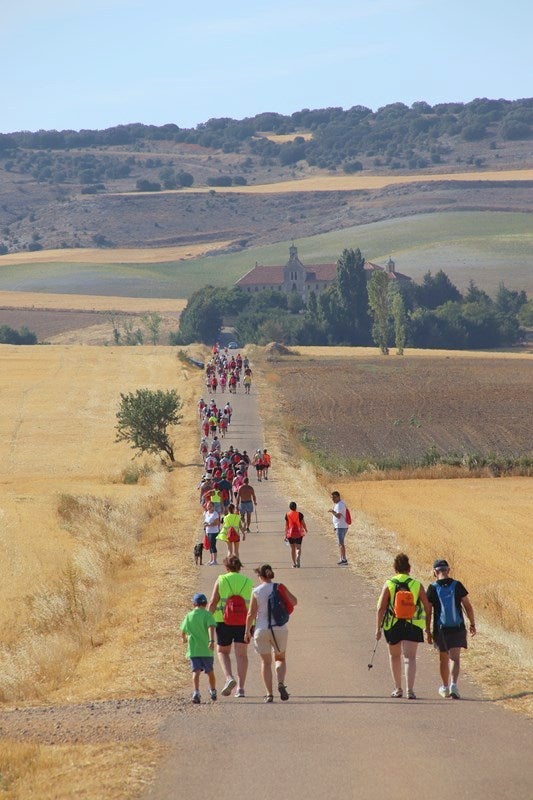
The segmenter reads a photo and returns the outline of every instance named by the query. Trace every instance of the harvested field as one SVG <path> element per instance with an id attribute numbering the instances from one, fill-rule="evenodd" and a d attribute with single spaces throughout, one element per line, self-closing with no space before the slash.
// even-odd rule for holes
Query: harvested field
<path id="1" fill-rule="evenodd" d="M 110 311 L 117 311 L 129 313 L 137 313 L 158 312 L 162 314 L 166 312 L 181 313 L 186 304 L 185 300 L 165 298 L 150 298 L 95 295 L 56 294 L 36 292 L 0 291 L 0 309 L 34 309 L 53 310 L 105 312 Z"/>
<path id="2" fill-rule="evenodd" d="M 381 189 L 388 186 L 441 181 L 533 181 L 533 169 L 519 169 L 514 170 L 464 172 L 428 173 L 415 173 L 403 175 L 351 175 L 333 176 L 329 174 L 318 175 L 296 180 L 245 186 L 224 187 L 224 193 L 237 193 L 250 194 L 305 192 L 367 190 Z M 194 187 L 190 189 L 174 190 L 167 190 L 166 194 L 177 191 L 185 193 L 202 193 L 209 192 L 209 187 L 201 188 Z"/>
<path id="3" fill-rule="evenodd" d="M 219 240 L 201 243 L 190 243 L 185 245 L 169 247 L 119 248 L 68 248 L 54 249 L 31 252 L 27 251 L 7 254 L 2 256 L 0 265 L 43 263 L 51 262 L 56 263 L 81 264 L 149 264 L 200 257 L 212 251 L 223 248 L 229 245 L 229 241 Z"/>
<path id="4" fill-rule="evenodd" d="M 56 344 L 82 344 L 105 345 L 114 343 L 112 322 L 109 313 L 103 311 L 60 309 L 35 309 L 31 308 L 7 309 L 0 307 L 0 325 L 7 325 L 17 330 L 24 326 L 37 335 L 38 341 Z M 126 323 L 133 326 L 133 330 L 141 329 L 146 342 L 150 341 L 150 335 L 144 324 L 142 316 L 129 312 L 119 312 L 115 317 L 122 329 Z M 160 329 L 160 343 L 168 344 L 168 333 L 177 330 L 180 312 L 168 313 L 163 313 Z M 176 305 L 181 303 L 177 300 Z"/>
<path id="5" fill-rule="evenodd" d="M 275 369 L 284 415 L 298 430 L 301 439 L 312 451 L 321 453 L 328 459 L 372 458 L 405 461 L 420 459 L 434 447 L 442 454 L 459 453 L 499 454 L 518 456 L 532 453 L 533 447 L 531 420 L 533 416 L 533 359 L 527 355 L 523 358 L 502 354 L 442 354 L 425 351 L 424 356 L 411 351 L 403 357 L 383 357 L 368 349 L 345 349 L 345 357 L 335 357 L 343 348 L 332 348 L 325 359 L 325 348 L 299 348 L 300 357 L 293 356 L 277 363 Z"/>

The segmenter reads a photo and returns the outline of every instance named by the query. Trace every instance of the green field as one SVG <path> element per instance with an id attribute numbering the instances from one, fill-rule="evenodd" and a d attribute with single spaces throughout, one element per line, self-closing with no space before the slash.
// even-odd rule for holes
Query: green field
<path id="1" fill-rule="evenodd" d="M 465 289 L 470 279 L 492 294 L 502 280 L 509 289 L 524 289 L 533 296 L 533 226 L 530 214 L 509 212 L 451 212 L 412 216 L 358 226 L 297 240 L 299 255 L 304 264 L 334 262 L 344 248 L 359 247 L 367 260 L 383 264 L 391 255 L 398 270 L 418 281 L 428 269 L 434 272 L 442 268 L 460 288 Z M 3 265 L 0 257 L 0 289 L 8 290 L 127 296 L 186 298 L 206 284 L 229 286 L 256 264 L 284 264 L 287 260 L 290 241 L 250 248 L 237 253 L 151 264 L 66 264 L 62 263 Z"/>

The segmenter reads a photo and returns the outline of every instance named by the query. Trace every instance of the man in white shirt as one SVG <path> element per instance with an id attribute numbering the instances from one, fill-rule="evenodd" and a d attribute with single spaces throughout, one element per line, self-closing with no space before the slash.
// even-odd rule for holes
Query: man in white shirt
<path id="1" fill-rule="evenodd" d="M 345 546 L 344 542 L 348 527 L 346 519 L 346 504 L 342 501 L 338 491 L 333 491 L 331 496 L 333 501 L 333 507 L 329 511 L 332 515 L 332 521 L 340 551 L 340 558 L 337 565 L 347 565 Z"/>

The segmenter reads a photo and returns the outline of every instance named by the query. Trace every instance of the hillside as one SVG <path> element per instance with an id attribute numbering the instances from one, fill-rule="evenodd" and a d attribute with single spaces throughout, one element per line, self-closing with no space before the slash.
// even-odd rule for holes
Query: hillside
<path id="1" fill-rule="evenodd" d="M 128 125 L 101 131 L 23 132 L 0 136 L 0 252 L 35 251 L 54 248 L 160 247 L 221 242 L 221 248 L 232 251 L 415 214 L 456 210 L 531 211 L 531 180 L 506 180 L 506 171 L 531 169 L 531 101 L 487 101 L 439 106 L 394 104 L 374 113 L 367 109 L 326 109 L 286 116 L 261 114 L 251 120 L 212 120 L 188 132 L 173 126 Z M 326 178 L 352 175 L 354 188 L 324 182 Z M 294 195 L 295 181 L 307 190 Z"/>

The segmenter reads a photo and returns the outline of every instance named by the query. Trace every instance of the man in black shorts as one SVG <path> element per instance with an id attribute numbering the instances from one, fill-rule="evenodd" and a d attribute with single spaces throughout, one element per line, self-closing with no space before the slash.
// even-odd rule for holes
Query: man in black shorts
<path id="1" fill-rule="evenodd" d="M 469 633 L 475 635 L 476 629 L 473 609 L 466 589 L 462 583 L 453 579 L 449 575 L 450 570 L 448 562 L 444 559 L 438 559 L 433 563 L 434 582 L 427 588 L 427 598 L 433 609 L 433 639 L 435 648 L 439 651 L 440 661 L 440 672 L 442 683 L 438 691 L 441 697 L 446 698 L 461 699 L 457 686 L 460 669 L 460 654 L 462 648 L 467 649 L 467 633 L 464 621 L 463 608 L 470 622 Z"/>

